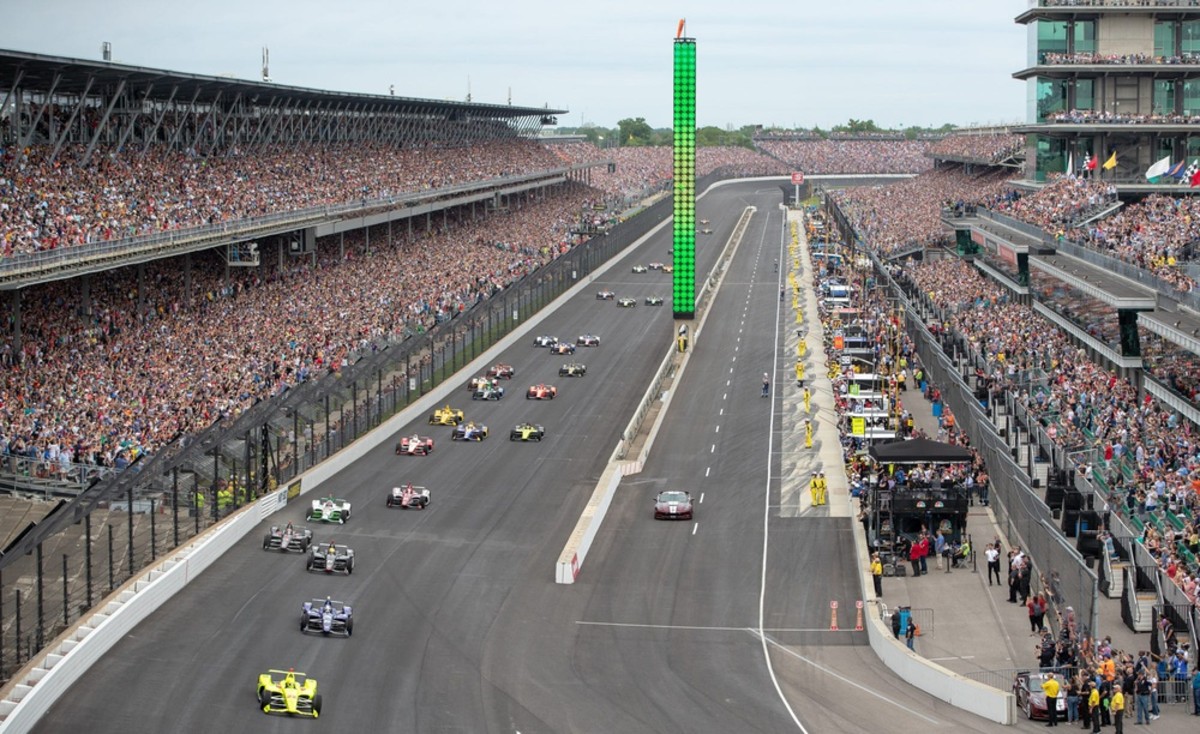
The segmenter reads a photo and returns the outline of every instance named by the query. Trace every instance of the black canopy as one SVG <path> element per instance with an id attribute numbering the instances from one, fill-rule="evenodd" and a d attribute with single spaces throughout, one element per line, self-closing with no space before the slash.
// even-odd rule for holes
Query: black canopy
<path id="1" fill-rule="evenodd" d="M 969 450 L 960 446 L 919 438 L 911 440 L 899 440 L 881 444 L 872 445 L 869 450 L 869 455 L 879 463 L 913 464 L 918 463 L 960 463 L 972 461 L 973 457 Z"/>

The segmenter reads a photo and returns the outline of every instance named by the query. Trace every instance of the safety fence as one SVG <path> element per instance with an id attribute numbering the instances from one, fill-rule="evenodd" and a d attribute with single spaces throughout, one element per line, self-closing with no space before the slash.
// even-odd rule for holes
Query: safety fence
<path id="1" fill-rule="evenodd" d="M 334 454 L 430 391 L 590 273 L 671 215 L 672 201 L 667 197 L 646 208 L 639 215 L 586 242 L 427 331 L 400 340 L 371 342 L 347 365 L 253 405 L 234 418 L 221 418 L 198 434 L 182 437 L 113 477 L 96 481 L 75 497 L 33 514 L 45 516 L 7 534 L 14 539 L 0 555 L 0 680 L 7 680 L 23 663 L 110 592 L 154 560 L 204 531 L 238 508 L 287 483 Z M 732 175 L 719 170 L 699 181 L 701 189 Z"/>

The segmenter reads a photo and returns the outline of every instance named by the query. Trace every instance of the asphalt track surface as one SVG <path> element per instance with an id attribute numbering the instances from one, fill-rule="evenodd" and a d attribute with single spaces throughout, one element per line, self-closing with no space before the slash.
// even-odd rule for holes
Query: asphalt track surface
<path id="1" fill-rule="evenodd" d="M 577 351 L 588 372 L 582 380 L 556 377 L 564 360 L 524 341 L 498 358 L 517 369 L 503 402 L 473 403 L 464 388 L 452 403 L 491 428 L 492 436 L 481 443 L 451 443 L 448 428 L 426 427 L 423 415 L 399 433 L 433 434 L 437 449 L 428 457 L 395 457 L 388 442 L 322 487 L 354 502 L 354 515 L 345 526 L 313 526 L 318 540 L 347 544 L 357 552 L 354 575 L 331 577 L 305 571 L 302 556 L 261 551 L 261 534 L 250 534 L 110 651 L 51 710 L 33 731 L 144 732 L 659 732 L 906 731 L 953 726 L 961 732 L 999 729 L 937 701 L 883 671 L 861 632 L 828 632 L 830 599 L 850 608 L 857 597 L 848 519 L 777 517 L 780 442 L 777 398 L 759 398 L 762 371 L 786 380 L 786 359 L 776 353 L 779 279 L 770 262 L 783 257 L 783 223 L 778 186 L 748 183 L 715 189 L 698 203 L 698 217 L 711 219 L 714 235 L 698 235 L 698 271 L 708 272 L 746 205 L 757 207 L 644 471 L 622 483 L 579 580 L 573 587 L 553 583 L 553 564 L 674 333 L 670 309 L 642 306 L 645 295 L 671 296 L 669 274 L 631 274 L 632 264 L 669 260 L 670 227 L 663 229 L 547 318 L 535 331 L 568 339 L 589 332 L 601 335 L 601 347 Z M 253 689 L 259 672 L 290 667 L 318 679 L 325 708 L 316 722 L 264 715 L 257 709 Z M 348 639 L 306 636 L 297 629 L 301 602 L 328 595 L 355 605 L 355 635 Z M 695 522 L 654 522 L 651 510 L 654 493 L 665 487 L 688 489 L 698 501 Z M 433 502 L 426 511 L 389 510 L 383 502 L 388 489 L 407 480 L 430 488 Z M 546 426 L 542 443 L 509 443 L 508 428 L 525 418 Z M 541 380 L 560 387 L 555 401 L 526 401 L 524 389 Z M 594 300 L 602 287 L 639 299 L 633 310 Z M 301 521 L 311 493 L 271 522 Z"/>

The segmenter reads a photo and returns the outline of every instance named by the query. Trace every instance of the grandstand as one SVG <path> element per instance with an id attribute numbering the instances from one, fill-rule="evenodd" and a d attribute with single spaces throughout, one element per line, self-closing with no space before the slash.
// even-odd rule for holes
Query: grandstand
<path id="1" fill-rule="evenodd" d="M 1200 7 L 1189 0 L 1162 0 L 1139 2 L 1037 0 L 1015 20 L 1030 29 L 1027 67 L 1012 75 L 1028 85 L 1026 123 L 1013 131 L 1027 136 L 1025 183 L 1035 187 L 1057 174 L 1081 172 L 1089 160 L 1097 165 L 1093 172 L 1116 184 L 1123 194 L 1162 192 L 1177 188 L 1189 161 L 1200 155 L 1200 138 L 1195 136 L 1195 123 L 1200 112 Z M 1166 156 L 1171 164 L 1184 163 L 1174 174 L 1150 182 L 1145 175 L 1150 166 Z"/>

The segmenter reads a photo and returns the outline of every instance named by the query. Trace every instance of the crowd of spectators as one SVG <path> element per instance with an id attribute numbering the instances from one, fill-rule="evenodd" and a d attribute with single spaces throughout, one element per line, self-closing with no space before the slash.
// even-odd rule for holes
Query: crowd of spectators
<path id="1" fill-rule="evenodd" d="M 1046 115 L 1046 120 L 1055 123 L 1078 124 L 1192 124 L 1200 120 L 1200 116 L 1178 114 L 1140 113 L 1122 113 L 1098 110 L 1073 110 L 1050 113 Z"/>
<path id="2" fill-rule="evenodd" d="M 286 258 L 282 269 L 269 257 L 258 267 L 225 269 L 223 258 L 193 257 L 190 297 L 185 291 L 185 268 L 178 259 L 147 263 L 140 306 L 136 267 L 114 271 L 90 280 L 90 307 L 85 308 L 78 279 L 35 286 L 22 291 L 22 350 L 15 354 L 9 341 L 0 356 L 0 453 L 42 457 L 48 465 L 89 464 L 119 467 L 179 436 L 203 428 L 222 416 L 234 415 L 256 400 L 341 366 L 354 353 L 381 341 L 401 339 L 477 302 L 570 247 L 569 230 L 600 196 L 594 189 L 575 187 L 570 192 L 538 201 L 515 198 L 509 208 L 472 222 L 470 209 L 457 210 L 444 227 L 436 217 L 432 231 L 398 229 L 390 242 L 386 225 L 372 229 L 369 252 L 363 235 L 346 237 L 344 257 L 336 239 L 318 241 L 318 258 Z M 13 316 L 1 307 L 4 324 Z"/>
<path id="3" fill-rule="evenodd" d="M 926 152 L 929 157 L 936 160 L 961 160 L 997 164 L 1019 153 L 1025 145 L 1024 136 L 1009 134 L 961 134 L 948 136 L 930 145 Z"/>
<path id="4" fill-rule="evenodd" d="M 1200 0 L 1039 0 L 1038 5 L 1042 7 L 1112 7 L 1116 8 L 1125 7 L 1161 7 L 1165 8 L 1180 7 L 1200 7 Z"/>
<path id="5" fill-rule="evenodd" d="M 1148 395 L 1142 396 L 1133 383 L 1089 360 L 1086 354 L 1052 323 L 1036 313 L 1031 307 L 1008 299 L 995 286 L 960 263 L 941 261 L 894 271 L 917 292 L 937 294 L 930 300 L 945 311 L 932 330 L 962 340 L 984 359 L 987 367 L 979 377 L 1013 393 L 1039 423 L 1048 439 L 1072 455 L 1086 457 L 1078 470 L 1089 473 L 1094 469 L 1109 483 L 1108 500 L 1113 508 L 1136 518 L 1147 528 L 1143 539 L 1163 569 L 1195 603 L 1198 573 L 1195 518 L 1200 516 L 1200 431 L 1170 408 Z"/>
<path id="6" fill-rule="evenodd" d="M 1032 194 L 1019 195 L 994 204 L 993 209 L 1035 225 L 1057 237 L 1061 237 L 1078 222 L 1114 203 L 1117 199 L 1117 191 L 1114 185 L 1098 178 L 1061 176 Z"/>
<path id="7" fill-rule="evenodd" d="M 1077 243 L 1133 264 L 1152 273 L 1181 292 L 1194 291 L 1198 283 L 1181 266 L 1198 238 L 1196 222 L 1200 220 L 1200 200 L 1196 197 L 1172 197 L 1156 194 L 1123 207 L 1114 214 L 1068 232 L 1067 238 Z"/>
<path id="8" fill-rule="evenodd" d="M 890 254 L 910 247 L 948 242 L 951 234 L 940 222 L 941 209 L 949 202 L 960 202 L 964 207 L 982 201 L 994 201 L 1004 195 L 1011 172 L 990 172 L 982 174 L 967 174 L 958 166 L 948 166 L 919 175 L 913 179 L 884 186 L 852 188 L 830 193 L 862 238 L 872 247 L 885 254 Z"/>
<path id="9" fill-rule="evenodd" d="M 1181 55 L 1165 56 L 1156 56 L 1152 54 L 1139 53 L 1125 54 L 1104 54 L 1096 52 L 1085 52 L 1063 53 L 1045 52 L 1042 56 L 1042 63 L 1048 65 L 1107 65 L 1118 64 L 1123 65 L 1162 64 L 1171 65 L 1200 63 L 1200 56 L 1189 53 Z"/>
<path id="10" fill-rule="evenodd" d="M 862 140 L 856 135 L 856 139 L 838 140 L 779 140 L 759 139 L 755 142 L 761 150 L 790 166 L 807 174 L 913 174 L 925 171 L 932 167 L 932 160 L 926 156 L 929 141 L 899 139 Z"/>
<path id="11" fill-rule="evenodd" d="M 78 150 L 64 150 L 51 162 L 47 146 L 0 150 L 0 245 L 4 256 L 118 239 L 315 207 L 334 206 L 551 168 L 560 163 L 545 147 L 531 141 L 515 139 L 459 148 L 400 148 L 379 143 L 332 146 L 305 145 L 279 146 L 244 156 L 235 150 L 221 156 L 197 157 L 155 146 L 143 156 L 137 151 L 95 154 L 87 164 L 76 164 Z"/>

